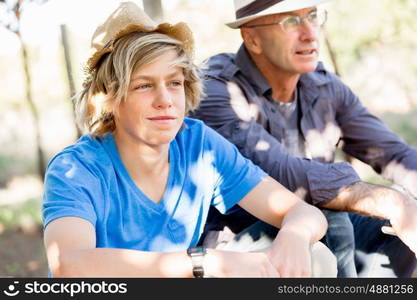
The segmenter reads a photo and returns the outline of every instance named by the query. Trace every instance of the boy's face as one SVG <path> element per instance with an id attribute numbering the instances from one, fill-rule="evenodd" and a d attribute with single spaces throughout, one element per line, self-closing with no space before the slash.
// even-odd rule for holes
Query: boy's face
<path id="1" fill-rule="evenodd" d="M 120 105 L 115 115 L 116 125 L 115 136 L 121 141 L 158 146 L 169 144 L 175 137 L 182 125 L 185 115 L 185 96 L 183 68 L 171 64 L 178 57 L 174 49 L 166 52 L 154 61 L 137 69 L 132 75 L 127 97 Z"/>

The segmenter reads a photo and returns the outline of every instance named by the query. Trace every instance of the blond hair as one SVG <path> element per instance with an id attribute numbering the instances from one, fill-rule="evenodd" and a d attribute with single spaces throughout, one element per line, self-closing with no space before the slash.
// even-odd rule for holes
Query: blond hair
<path id="1" fill-rule="evenodd" d="M 183 49 L 181 42 L 164 34 L 155 32 L 150 33 L 132 32 L 116 40 L 112 46 L 114 50 L 102 56 L 93 70 L 87 70 L 87 77 L 83 85 L 83 89 L 76 97 L 76 114 L 77 124 L 81 130 L 95 136 L 101 136 L 115 130 L 114 111 L 127 96 L 132 73 L 140 67 L 150 63 L 169 50 L 176 50 L 178 57 L 172 64 L 183 68 L 184 76 L 184 86 L 186 101 L 186 113 L 198 106 L 203 93 L 202 84 L 197 67 Z"/>

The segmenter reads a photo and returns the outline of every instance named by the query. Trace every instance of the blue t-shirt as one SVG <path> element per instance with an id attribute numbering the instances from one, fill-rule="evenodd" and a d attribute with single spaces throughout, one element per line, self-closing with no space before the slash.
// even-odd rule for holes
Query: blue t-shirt
<path id="1" fill-rule="evenodd" d="M 237 148 L 217 133 L 198 120 L 185 118 L 184 127 L 170 144 L 169 154 L 170 166 L 166 189 L 161 200 L 157 204 L 148 198 L 133 182 L 121 160 L 112 134 L 108 134 L 101 138 L 93 138 L 87 135 L 82 137 L 73 145 L 66 148 L 50 161 L 46 174 L 42 211 L 45 228 L 53 219 L 68 216 L 83 218 L 92 223 L 96 232 L 96 247 L 135 249 L 145 251 L 168 252 L 182 250 L 197 244 L 204 227 L 210 205 L 214 205 L 219 211 L 224 212 L 242 199 L 251 189 L 255 187 L 266 174 L 238 152 Z"/>

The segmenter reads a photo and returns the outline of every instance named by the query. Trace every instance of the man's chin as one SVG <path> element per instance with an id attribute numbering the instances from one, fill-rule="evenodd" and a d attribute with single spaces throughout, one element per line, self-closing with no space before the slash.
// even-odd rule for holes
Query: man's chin
<path id="1" fill-rule="evenodd" d="M 317 62 L 306 64 L 305 64 L 299 67 L 298 70 L 300 74 L 312 72 L 317 69 L 318 61 L 315 61 Z"/>

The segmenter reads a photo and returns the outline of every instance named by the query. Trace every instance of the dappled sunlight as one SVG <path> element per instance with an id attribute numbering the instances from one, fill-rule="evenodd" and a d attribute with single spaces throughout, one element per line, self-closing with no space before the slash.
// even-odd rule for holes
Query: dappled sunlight
<path id="1" fill-rule="evenodd" d="M 189 237 L 191 240 L 194 233 L 194 228 L 184 225 L 195 220 L 188 215 L 189 214 L 180 216 L 176 214 L 177 206 L 186 206 L 191 208 L 193 204 L 191 199 L 187 194 L 182 192 L 182 186 L 175 186 L 165 193 L 169 195 L 164 202 L 165 205 L 164 210 L 166 213 L 167 225 L 171 230 L 171 234 L 175 235 L 177 243 L 172 243 L 172 236 L 167 236 L 167 231 L 162 227 L 158 229 L 159 233 L 155 234 L 155 238 L 149 242 L 149 248 L 155 251 L 162 251 L 161 245 L 164 245 L 164 251 L 176 251 L 183 250 L 183 246 L 182 243 Z M 179 201 L 174 200 L 179 197 L 181 197 Z"/>
<path id="2" fill-rule="evenodd" d="M 243 121 L 249 122 L 252 119 L 257 119 L 259 114 L 259 110 L 257 106 L 252 103 L 248 103 L 248 102 L 242 91 L 238 85 L 232 82 L 227 82 L 227 89 L 229 93 L 230 97 L 230 101 L 232 109 L 233 109 L 238 117 Z"/>
<path id="3" fill-rule="evenodd" d="M 176 269 L 176 265 L 172 263 L 172 258 L 170 257 L 164 256 L 158 253 L 154 253 L 148 252 L 146 256 L 146 260 L 142 259 L 140 263 L 144 270 L 149 269 L 158 269 L 163 275 L 168 276 L 171 274 L 175 274 Z M 125 259 L 127 263 L 134 263 L 127 255 Z M 155 273 L 159 273 L 156 270 Z"/>
<path id="4" fill-rule="evenodd" d="M 398 162 L 393 161 L 388 164 L 384 169 L 381 175 L 385 178 L 393 181 L 397 184 L 405 188 L 417 199 L 417 171 L 408 169 L 402 164 Z"/>
<path id="5" fill-rule="evenodd" d="M 361 4 L 360 0 L 353 0 L 354 3 L 327 5 L 333 16 L 328 24 L 329 36 L 337 56 L 342 78 L 373 112 L 390 110 L 404 112 L 415 108 L 417 89 L 413 81 L 416 74 L 416 63 L 409 55 L 415 49 L 416 39 L 412 32 L 416 28 L 412 9 L 406 9 L 410 2 L 381 0 L 381 3 Z M 60 32 L 61 23 L 67 26 L 75 89 L 80 89 L 83 78 L 81 69 L 87 57 L 92 31 L 103 17 L 118 4 L 119 0 L 98 1 L 68 0 L 48 1 L 41 6 L 30 5 L 23 10 L 21 27 L 23 39 L 28 49 L 33 99 L 39 110 L 41 145 L 44 151 L 45 162 L 64 147 L 75 141 L 75 129 L 65 73 Z M 0 36 L 4 46 L 0 52 L 3 62 L 2 89 L 4 93 L 0 121 L 3 129 L 0 135 L 2 146 L 0 158 L 0 192 L 0 210 L 9 205 L 35 201 L 42 199 L 43 182 L 31 174 L 36 165 L 34 140 L 35 131 L 28 106 L 24 101 L 25 84 L 19 52 L 20 46 L 15 35 L 0 29 Z M 235 51 L 241 43 L 240 31 L 227 28 L 224 23 L 234 18 L 233 1 L 207 0 L 164 0 L 164 20 L 175 23 L 183 20 L 190 24 L 196 39 L 196 62 L 216 53 Z M 166 245 L 171 241 L 170 250 L 177 250 L 178 246 L 199 234 L 191 222 L 205 222 L 208 208 L 201 204 L 201 199 L 185 192 L 180 183 L 169 190 L 170 199 L 161 206 L 165 223 L 163 227 L 151 230 L 160 231 L 158 237 L 146 244 L 156 248 L 161 244 Z M 341 135 L 340 129 L 331 120 L 322 130 L 313 129 L 305 133 L 307 157 L 326 162 L 333 162 L 337 143 Z M 227 83 L 227 89 L 230 95 L 232 108 L 240 120 L 233 124 L 246 131 L 255 121 L 263 122 L 256 97 L 252 103 L 248 103 L 241 89 L 235 83 Z M 215 153 L 209 151 L 190 164 L 188 179 L 195 185 L 202 185 L 201 190 L 210 191 L 212 178 L 223 180 L 215 166 Z M 408 189 L 417 197 L 417 171 L 407 169 L 401 162 L 392 162 L 383 169 L 382 175 Z M 146 264 L 155 269 L 166 270 L 168 263 L 156 255 L 146 257 Z M 69 159 L 65 159 L 65 178 L 76 179 L 80 170 Z M 270 151 L 272 146 L 264 137 L 257 137 L 257 143 L 250 145 L 258 151 Z M 384 149 L 368 147 L 367 157 L 379 157 L 384 155 Z M 22 227 L 34 228 L 32 217 L 24 215 L 19 221 Z M 27 260 L 26 266 L 31 272 L 40 268 L 39 261 Z M 303 187 L 298 187 L 294 192 L 303 199 L 309 192 Z M 95 101 L 105 106 L 105 95 L 97 95 Z M 24 249 L 29 253 L 31 248 L 10 246 L 9 252 Z M 176 244 L 168 236 L 172 230 L 178 238 Z M 52 245 L 51 252 L 59 252 L 58 245 Z M 324 57 L 327 67 L 331 66 L 331 59 Z M 354 30 L 343 30 L 349 24 L 353 24 Z M 136 236 L 134 243 L 139 244 L 142 236 Z M 412 123 L 412 117 L 398 116 Z M 106 32 L 101 32 L 97 39 L 101 41 Z M 382 63 L 395 57 L 395 63 Z M 339 23 L 339 16 L 346 18 L 345 22 Z M 399 127 L 397 133 L 401 135 L 405 130 Z M 350 39 L 338 33 L 347 32 Z M 0 221 L 0 234 L 5 226 Z M 279 175 L 288 174 L 295 175 L 286 170 Z M 365 26 L 369 23 L 376 23 L 373 27 Z M 144 236 L 150 234 L 150 230 L 144 232 Z M 201 207 L 197 214 L 195 206 Z M 178 196 L 180 201 L 171 201 Z M 176 214 L 185 209 L 186 213 Z M 363 8 L 358 12 L 359 4 Z M 410 130 L 412 139 L 414 130 Z"/>
<path id="6" fill-rule="evenodd" d="M 57 242 L 51 242 L 48 246 L 46 250 L 49 262 L 48 265 L 50 266 L 54 266 L 55 269 L 59 268 L 60 264 L 59 257 L 60 259 L 61 253 L 60 248 Z"/>
<path id="7" fill-rule="evenodd" d="M 304 199 L 305 199 L 305 196 L 306 198 L 308 192 L 306 188 L 302 187 L 298 187 L 294 192 L 299 198 Z"/>
<path id="8" fill-rule="evenodd" d="M 256 150 L 261 151 L 268 151 L 270 149 L 270 145 L 267 141 L 261 140 L 259 141 L 258 141 L 255 147 Z"/>
<path id="9" fill-rule="evenodd" d="M 69 165 L 69 170 L 65 173 L 65 177 L 70 179 L 74 178 L 74 176 L 77 170 L 74 163 L 70 160 L 66 158 L 65 157 L 62 161 L 63 164 L 65 165 Z"/>
<path id="10" fill-rule="evenodd" d="M 92 59 L 95 61 L 94 64 L 98 62 L 96 60 L 99 56 L 95 57 L 95 53 L 104 53 L 109 52 L 113 50 L 113 44 L 106 45 L 105 41 L 110 41 L 111 37 L 115 37 L 119 32 L 119 28 L 117 24 L 118 20 L 121 16 L 121 15 L 125 14 L 125 11 L 116 9 L 107 19 L 112 20 L 108 23 L 106 22 L 98 26 L 93 35 L 93 39 L 91 43 L 90 55 L 90 59 Z M 135 19 L 130 16 L 130 22 L 135 23 L 141 22 L 147 16 L 141 16 L 141 18 Z M 153 23 L 153 20 L 147 20 L 143 22 L 149 23 Z"/>
<path id="11" fill-rule="evenodd" d="M 207 182 L 212 182 L 216 178 L 220 181 L 222 181 L 222 177 L 219 173 L 215 167 L 216 162 L 215 161 L 215 154 L 211 151 L 205 151 L 200 159 L 195 162 L 190 167 L 190 180 L 195 184 L 202 181 L 199 180 L 204 173 L 204 176 L 210 176 L 213 178 L 207 178 Z M 220 203 L 217 209 L 221 210 L 225 210 L 225 206 L 220 198 L 216 201 Z M 213 187 L 210 185 L 205 185 L 203 191 L 209 190 Z"/>
<path id="12" fill-rule="evenodd" d="M 215 178 L 221 181 L 221 177 L 215 167 L 215 154 L 211 151 L 206 151 L 201 155 L 192 159 L 187 169 L 187 173 L 185 176 L 185 182 L 178 183 L 164 192 L 165 197 L 163 200 L 163 207 L 161 210 L 161 215 L 164 220 L 164 227 L 148 229 L 147 234 L 154 237 L 143 246 L 139 240 L 135 245 L 131 245 L 133 249 L 147 249 L 150 251 L 161 251 L 166 252 L 179 251 L 184 249 L 184 244 L 193 243 L 198 241 L 202 232 L 198 231 L 203 229 L 200 224 L 205 224 L 209 208 L 209 202 L 204 201 L 204 195 L 211 195 Z M 197 192 L 192 199 L 186 191 L 190 189 L 198 189 L 198 194 Z M 134 226 L 131 222 L 125 226 Z M 189 188 L 184 188 L 185 184 Z"/>
<path id="13" fill-rule="evenodd" d="M 341 131 L 339 127 L 329 121 L 325 126 L 324 130 L 320 131 L 316 129 L 312 129 L 308 130 L 305 137 L 306 141 L 306 158 L 323 158 L 327 161 L 333 161 L 335 153 L 336 146 L 339 140 L 341 135 Z"/>
<path id="14" fill-rule="evenodd" d="M 95 37 L 92 41 L 93 44 L 98 43 L 98 42 L 103 40 L 106 35 L 106 32 L 104 31 L 100 33 L 95 36 Z M 96 49 L 92 50 L 91 51 L 90 55 L 96 52 Z"/>
<path id="15" fill-rule="evenodd" d="M 311 246 L 312 266 L 312 276 L 316 278 L 333 278 L 337 277 L 337 262 L 336 258 L 331 251 L 327 246 L 320 242 L 316 242 Z"/>
<path id="16" fill-rule="evenodd" d="M 170 252 L 184 250 L 183 244 L 182 243 L 183 241 L 177 243 L 173 243 L 171 238 L 172 237 L 165 235 L 161 227 L 161 232 L 160 234 L 155 236 L 150 242 L 149 248 L 152 249 L 149 251 L 157 251 Z M 189 236 L 185 231 L 185 226 L 179 222 L 175 221 L 174 221 L 177 226 L 176 229 L 176 233 L 181 232 L 177 235 L 188 236 Z M 164 249 L 160 249 L 162 244 L 163 246 L 164 244 Z M 173 222 L 172 220 L 169 222 Z"/>
<path id="17" fill-rule="evenodd" d="M 194 162 L 189 168 L 189 179 L 195 184 L 197 184 L 203 173 L 202 172 L 204 169 L 204 176 L 207 176 L 209 174 L 214 174 L 215 178 L 220 176 L 217 171 L 214 167 L 215 163 L 215 156 L 213 152 L 211 151 L 205 151 L 198 161 Z M 207 184 L 205 188 L 209 187 Z M 201 168 L 204 167 L 203 169 Z"/>

